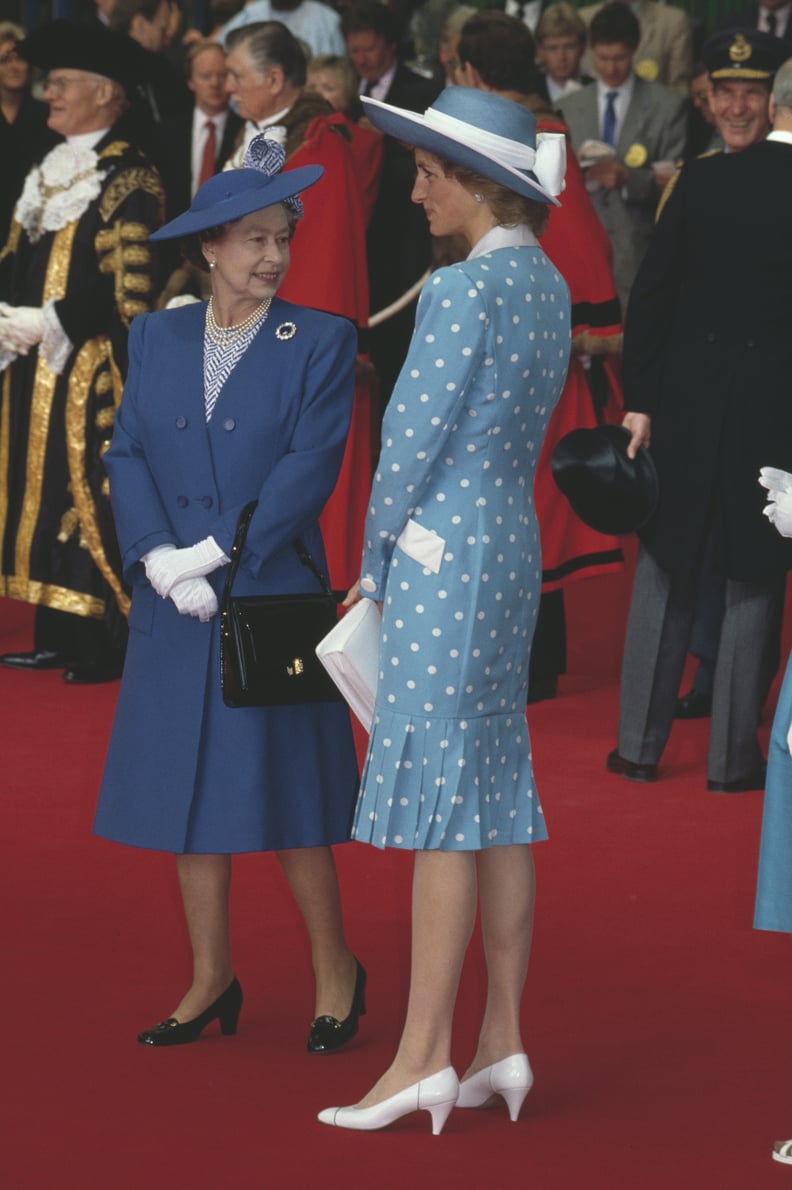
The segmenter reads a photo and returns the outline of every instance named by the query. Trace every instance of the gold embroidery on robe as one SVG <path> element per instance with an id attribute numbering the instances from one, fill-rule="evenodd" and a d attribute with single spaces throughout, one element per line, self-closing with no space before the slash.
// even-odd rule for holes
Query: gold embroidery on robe
<path id="1" fill-rule="evenodd" d="M 53 399 L 58 378 L 50 369 L 39 352 L 33 384 L 27 450 L 24 502 L 16 538 L 14 571 L 21 584 L 30 578 L 30 555 L 34 533 L 40 512 L 43 481 Z M 56 232 L 54 237 L 42 297 L 42 305 L 52 299 L 58 300 L 65 295 L 68 273 L 78 219 Z"/>
<path id="2" fill-rule="evenodd" d="M 96 376 L 110 376 L 114 409 L 120 403 L 122 388 L 121 379 L 113 360 L 109 340 L 103 335 L 85 343 L 79 352 L 69 378 L 65 417 L 67 454 L 75 505 L 80 519 L 81 530 L 93 560 L 115 595 L 118 605 L 124 614 L 128 614 L 130 603 L 119 577 L 112 569 L 103 546 L 94 498 L 86 473 L 86 420 L 90 400 L 97 393 Z M 102 446 L 109 447 L 109 441 Z"/>

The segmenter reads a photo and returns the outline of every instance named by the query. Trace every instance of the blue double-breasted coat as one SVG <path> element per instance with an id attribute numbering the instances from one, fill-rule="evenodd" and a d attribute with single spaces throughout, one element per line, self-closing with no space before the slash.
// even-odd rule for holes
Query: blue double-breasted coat
<path id="1" fill-rule="evenodd" d="M 95 821 L 97 834 L 125 843 L 176 852 L 226 853 L 318 845 L 346 840 L 358 780 L 347 710 L 342 704 L 229 709 L 221 700 L 219 665 L 219 615 L 206 624 L 178 612 L 171 600 L 158 597 L 146 579 L 141 557 L 163 542 L 185 547 L 211 535 L 229 555 L 239 514 L 246 503 L 258 499 L 234 589 L 235 594 L 305 592 L 317 590 L 316 579 L 299 560 L 292 543 L 299 536 L 319 565 L 325 564 L 317 518 L 335 483 L 343 454 L 353 398 L 356 334 L 349 322 L 274 298 L 267 319 L 225 383 L 209 423 L 205 421 L 203 370 L 204 303 L 137 318 L 131 327 L 129 374 L 106 462 L 125 575 L 133 590 L 128 651 Z M 222 568 L 209 577 L 219 597 L 226 573 Z"/>

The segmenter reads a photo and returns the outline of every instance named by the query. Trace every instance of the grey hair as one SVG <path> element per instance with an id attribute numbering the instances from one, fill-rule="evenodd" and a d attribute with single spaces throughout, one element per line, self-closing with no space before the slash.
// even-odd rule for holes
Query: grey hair
<path id="1" fill-rule="evenodd" d="M 239 27 L 231 31 L 226 38 L 225 47 L 228 53 L 243 45 L 247 46 L 255 70 L 260 74 L 265 74 L 274 66 L 281 68 L 287 82 L 295 87 L 304 87 L 306 79 L 306 56 L 299 42 L 283 24 L 277 21 L 266 21 Z"/>
<path id="2" fill-rule="evenodd" d="M 776 109 L 780 108 L 792 112 L 792 57 L 780 66 L 775 75 L 772 91 L 772 96 Z"/>

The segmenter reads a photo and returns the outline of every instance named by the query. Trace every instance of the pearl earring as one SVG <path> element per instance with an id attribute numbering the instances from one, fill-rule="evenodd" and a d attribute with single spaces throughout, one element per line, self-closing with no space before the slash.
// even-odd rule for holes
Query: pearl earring
<path id="1" fill-rule="evenodd" d="M 474 195 L 475 202 L 480 204 L 484 201 L 484 197 L 481 193 L 477 192 Z"/>
<path id="2" fill-rule="evenodd" d="M 216 261 L 212 260 L 208 262 L 208 267 L 213 270 L 216 266 Z"/>

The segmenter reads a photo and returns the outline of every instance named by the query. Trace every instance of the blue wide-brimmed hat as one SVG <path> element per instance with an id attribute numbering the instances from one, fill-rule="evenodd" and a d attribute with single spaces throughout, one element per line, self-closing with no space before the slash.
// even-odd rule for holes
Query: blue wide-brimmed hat
<path id="1" fill-rule="evenodd" d="M 279 203 L 286 203 L 302 215 L 299 194 L 314 184 L 324 174 L 323 166 L 311 165 L 280 173 L 285 155 L 283 147 L 261 135 L 254 138 L 245 155 L 245 163 L 256 161 L 258 168 L 244 167 L 219 173 L 203 184 L 196 193 L 189 209 L 149 236 L 152 241 L 187 237 L 200 231 L 230 223 L 254 212 Z"/>
<path id="2" fill-rule="evenodd" d="M 563 190 L 566 161 L 566 142 L 562 133 L 537 133 L 535 117 L 526 107 L 496 94 L 467 87 L 447 87 L 423 115 L 389 105 L 368 97 L 361 97 L 368 117 L 375 127 L 403 142 L 431 153 L 437 157 L 473 171 L 527 198 L 558 206 L 557 196 Z"/>

